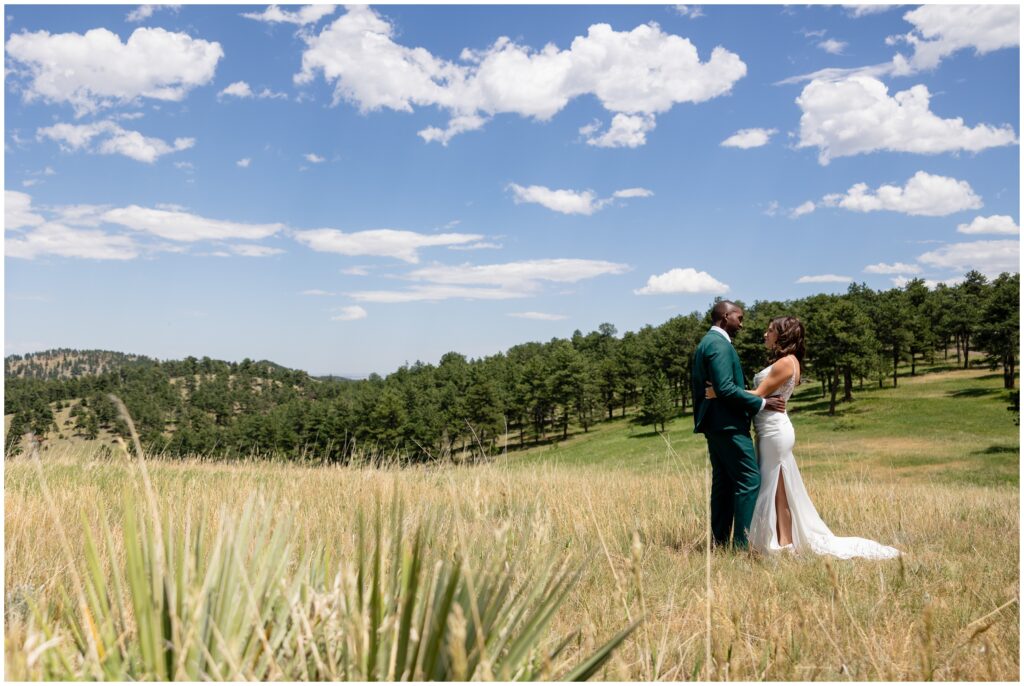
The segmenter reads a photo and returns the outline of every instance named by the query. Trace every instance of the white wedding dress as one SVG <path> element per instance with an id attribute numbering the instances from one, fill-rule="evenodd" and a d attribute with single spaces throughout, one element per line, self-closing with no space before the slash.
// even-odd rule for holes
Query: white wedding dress
<path id="1" fill-rule="evenodd" d="M 835 556 L 844 559 L 858 557 L 876 559 L 886 559 L 900 556 L 900 550 L 867 539 L 835 536 L 819 516 L 805 488 L 792 451 L 795 443 L 795 432 L 787 413 L 763 410 L 754 417 L 754 424 L 757 434 L 756 446 L 760 470 L 761 484 L 748 537 L 750 546 L 759 552 L 774 553 L 786 549 L 793 552 Z M 780 475 L 784 478 L 786 496 L 792 516 L 792 547 L 783 548 L 778 542 L 775 497 Z M 796 374 L 771 395 L 782 397 L 788 401 L 795 387 Z M 754 388 L 758 386 L 770 371 L 771 365 L 754 376 Z"/>

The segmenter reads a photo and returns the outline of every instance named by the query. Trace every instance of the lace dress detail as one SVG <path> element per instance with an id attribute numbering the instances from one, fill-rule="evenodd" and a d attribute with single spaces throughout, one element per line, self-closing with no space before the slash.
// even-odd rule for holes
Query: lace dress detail
<path id="1" fill-rule="evenodd" d="M 792 516 L 792 552 L 834 556 L 845 559 L 856 557 L 883 559 L 897 557 L 901 553 L 896 549 L 864 538 L 835 536 L 819 516 L 804 485 L 792 451 L 795 444 L 795 433 L 788 414 L 763 409 L 754 418 L 761 483 L 748 537 L 751 547 L 761 552 L 771 553 L 783 550 L 778 542 L 775 497 L 780 477 L 784 479 L 787 500 Z M 789 400 L 796 386 L 796 369 L 793 375 L 777 390 L 771 394 Z M 758 387 L 771 370 L 771 364 L 754 376 L 754 386 Z"/>

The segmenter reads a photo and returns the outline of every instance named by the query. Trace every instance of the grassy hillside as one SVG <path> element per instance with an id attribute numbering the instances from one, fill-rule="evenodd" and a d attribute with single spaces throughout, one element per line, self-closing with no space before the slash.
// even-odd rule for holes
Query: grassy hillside
<path id="1" fill-rule="evenodd" d="M 441 558 L 464 557 L 472 563 L 494 553 L 506 555 L 517 570 L 540 569 L 563 556 L 585 566 L 585 574 L 553 621 L 546 646 L 575 630 L 582 632 L 565 655 L 567 661 L 584 654 L 639 617 L 647 618 L 596 677 L 626 680 L 1015 680 L 1019 674 L 1019 534 L 1018 433 L 997 376 L 974 368 L 967 371 L 937 370 L 900 381 L 900 389 L 865 389 L 830 419 L 815 388 L 805 386 L 791 406 L 798 437 L 796 452 L 809 491 L 822 516 L 838 535 L 861 535 L 894 545 L 904 552 L 902 560 L 877 562 L 706 553 L 707 461 L 701 437 L 693 435 L 689 416 L 671 422 L 665 438 L 627 420 L 610 421 L 563 442 L 510 453 L 486 464 L 374 469 L 251 462 L 149 461 L 160 512 L 175 532 L 189 524 L 208 541 L 219 529 L 218 511 L 239 515 L 251 494 L 260 495 L 256 510 L 295 523 L 294 560 L 313 549 L 340 564 L 366 553 L 355 533 L 357 519 L 398 493 L 407 505 L 405 525 L 434 522 L 433 553 Z M 7 678 L 88 675 L 37 649 L 46 639 L 28 611 L 29 600 L 44 609 L 68 656 L 75 650 L 59 606 L 62 588 L 71 593 L 70 567 L 84 565 L 83 524 L 98 535 L 104 522 L 111 527 L 113 549 L 120 550 L 126 494 L 140 489 L 139 472 L 116 447 L 106 458 L 70 443 L 47 452 L 42 468 L 54 501 L 46 504 L 35 467 L 23 457 L 7 460 L 5 478 Z M 69 529 L 67 548 L 51 534 L 57 521 Z M 253 674 L 237 663 L 227 675 L 239 679 Z M 121 562 L 104 558 L 101 571 Z"/>
<path id="2" fill-rule="evenodd" d="M 44 379 L 65 379 L 97 375 L 131 366 L 155 364 L 156 360 L 144 356 L 104 350 L 55 349 L 24 355 L 12 355 L 4 358 L 4 377 Z"/>
<path id="3" fill-rule="evenodd" d="M 840 403 L 834 418 L 827 415 L 828 401 L 821 398 L 819 386 L 804 384 L 792 398 L 789 411 L 798 437 L 794 452 L 803 471 L 810 473 L 844 472 L 916 480 L 940 479 L 952 483 L 1019 484 L 1019 435 L 1000 374 L 981 369 L 957 370 L 941 366 L 919 370 L 919 376 L 901 378 L 899 388 L 868 386 L 854 391 L 854 403 Z M 662 470 L 671 449 L 678 455 L 701 460 L 706 447 L 703 437 L 694 433 L 691 414 L 669 421 L 664 436 L 628 417 L 599 424 L 587 433 L 577 433 L 568 440 L 509 454 L 509 464 L 535 465 L 543 461 L 565 465 L 613 467 L 639 471 Z"/>

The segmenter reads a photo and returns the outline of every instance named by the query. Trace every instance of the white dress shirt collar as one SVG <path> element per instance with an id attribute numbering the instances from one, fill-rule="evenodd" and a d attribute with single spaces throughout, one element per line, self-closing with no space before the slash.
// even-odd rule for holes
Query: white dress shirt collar
<path id="1" fill-rule="evenodd" d="M 713 325 L 710 330 L 716 332 L 725 337 L 727 341 L 731 342 L 731 338 L 725 330 L 720 327 Z"/>

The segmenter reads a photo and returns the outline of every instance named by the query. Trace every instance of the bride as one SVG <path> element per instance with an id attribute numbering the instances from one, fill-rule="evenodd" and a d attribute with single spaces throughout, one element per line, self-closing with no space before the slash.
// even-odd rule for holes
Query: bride
<path id="1" fill-rule="evenodd" d="M 792 451 L 795 441 L 794 429 L 787 414 L 782 412 L 761 411 L 754 418 L 761 483 L 748 537 L 751 548 L 765 553 L 783 551 L 829 555 L 845 559 L 856 557 L 883 559 L 899 556 L 899 550 L 864 538 L 835 536 L 819 516 L 805 488 Z M 764 336 L 765 344 L 774 362 L 754 376 L 754 394 L 761 397 L 780 396 L 788 401 L 800 379 L 800 369 L 804 352 L 804 331 L 802 323 L 795 317 L 785 316 L 772 319 Z M 715 397 L 713 389 L 708 389 L 707 398 Z"/>

